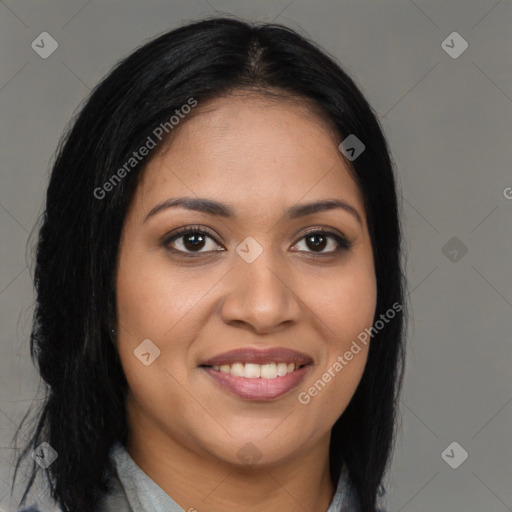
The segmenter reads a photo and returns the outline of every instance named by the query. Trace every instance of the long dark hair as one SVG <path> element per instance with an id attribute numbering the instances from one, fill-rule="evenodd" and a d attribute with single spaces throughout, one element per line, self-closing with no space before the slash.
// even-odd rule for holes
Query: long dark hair
<path id="1" fill-rule="evenodd" d="M 94 90 L 58 149 L 46 197 L 46 207 L 41 217 L 34 279 L 37 296 L 30 349 L 46 388 L 46 396 L 31 437 L 17 461 L 16 472 L 24 458 L 44 440 L 58 452 L 58 457 L 46 471 L 53 497 L 63 508 L 78 512 L 92 512 L 107 491 L 112 469 L 108 451 L 116 441 L 126 442 L 128 431 L 125 407 L 127 384 L 111 333 L 116 321 L 115 278 L 120 237 L 125 216 L 147 158 L 136 164 L 115 183 L 111 179 L 161 123 L 167 122 L 174 112 L 193 98 L 198 104 L 243 88 L 307 101 L 336 128 L 340 142 L 352 133 L 366 145 L 363 153 L 350 163 L 364 199 L 374 256 L 377 285 L 376 319 L 398 303 L 403 306 L 404 288 L 401 255 L 401 233 L 391 155 L 376 116 L 352 79 L 327 55 L 291 29 L 275 24 L 251 25 L 238 20 L 217 18 L 194 23 L 168 32 L 146 44 L 118 64 Z M 361 500 L 363 512 L 373 512 L 393 446 L 399 391 L 404 373 L 404 308 L 372 338 L 365 371 L 352 401 L 331 430 L 330 465 L 333 483 L 337 482 L 343 464 L 347 465 L 352 483 Z M 23 504 L 39 469 L 35 462 L 22 500 Z M 98 192 L 109 179 L 112 185 L 106 193 Z"/>

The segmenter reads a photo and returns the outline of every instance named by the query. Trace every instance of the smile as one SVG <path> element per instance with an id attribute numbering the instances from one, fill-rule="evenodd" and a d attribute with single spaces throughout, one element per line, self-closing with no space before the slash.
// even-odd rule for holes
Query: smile
<path id="1" fill-rule="evenodd" d="M 284 348 L 277 347 L 264 350 L 247 349 L 247 348 L 235 350 L 214 357 L 204 362 L 200 366 L 222 390 L 246 400 L 260 401 L 273 400 L 281 397 L 287 394 L 299 385 L 305 377 L 313 361 L 307 354 Z"/>
<path id="2" fill-rule="evenodd" d="M 237 377 L 273 379 L 284 376 L 300 368 L 301 366 L 294 363 L 287 363 L 283 362 L 279 363 L 275 362 L 261 365 L 252 363 L 236 363 L 229 365 L 225 364 L 220 366 L 216 365 L 212 367 L 214 370 Z"/>

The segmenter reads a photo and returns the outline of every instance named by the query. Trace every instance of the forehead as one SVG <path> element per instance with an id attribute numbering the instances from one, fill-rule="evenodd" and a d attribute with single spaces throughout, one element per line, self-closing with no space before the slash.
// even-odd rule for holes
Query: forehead
<path id="1" fill-rule="evenodd" d="M 351 200 L 362 208 L 362 198 L 351 169 L 338 148 L 339 138 L 331 124 L 319 115 L 309 103 L 295 99 L 274 98 L 253 94 L 240 94 L 215 99 L 198 106 L 190 118 L 185 118 L 164 148 L 149 162 L 141 180 L 139 193 L 144 195 L 146 201 L 153 202 L 177 195 L 193 195 L 214 197 L 243 205 L 264 204 L 268 207 L 294 204 L 304 198 L 311 200 L 321 197 L 336 196 Z"/>

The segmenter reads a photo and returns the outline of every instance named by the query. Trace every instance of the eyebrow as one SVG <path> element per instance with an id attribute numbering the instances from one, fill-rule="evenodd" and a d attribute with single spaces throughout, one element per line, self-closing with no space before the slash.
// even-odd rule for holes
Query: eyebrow
<path id="1" fill-rule="evenodd" d="M 195 198 L 182 197 L 168 199 L 152 208 L 145 217 L 143 222 L 145 222 L 151 217 L 164 210 L 175 207 L 181 207 L 187 209 L 225 218 L 233 218 L 236 216 L 234 210 L 229 206 L 210 199 L 202 198 Z M 344 201 L 339 199 L 328 199 L 325 200 L 302 204 L 295 205 L 289 209 L 285 215 L 286 219 L 294 219 L 312 214 L 335 209 L 341 209 L 349 213 L 362 225 L 362 220 L 360 215 L 356 208 Z"/>

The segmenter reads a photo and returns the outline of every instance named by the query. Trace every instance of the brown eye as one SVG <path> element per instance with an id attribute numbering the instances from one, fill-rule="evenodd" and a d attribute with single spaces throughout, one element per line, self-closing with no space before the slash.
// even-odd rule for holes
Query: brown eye
<path id="1" fill-rule="evenodd" d="M 204 235 L 200 234 L 193 233 L 186 235 L 182 236 L 183 241 L 182 244 L 187 250 L 192 251 L 199 250 L 204 247 L 206 238 Z"/>
<path id="2" fill-rule="evenodd" d="M 327 245 L 327 237 L 323 235 L 319 234 L 312 234 L 314 235 L 309 235 L 305 237 L 306 245 L 311 249 L 315 251 L 323 251 Z"/>
<path id="3" fill-rule="evenodd" d="M 167 238 L 164 242 L 165 247 L 175 252 L 183 253 L 187 254 L 209 252 L 223 249 L 216 241 L 213 236 L 202 230 L 196 229 L 186 229 Z"/>
<path id="4" fill-rule="evenodd" d="M 297 249 L 298 252 L 311 252 L 321 254 L 329 254 L 338 252 L 344 249 L 350 248 L 351 244 L 347 239 L 335 233 L 327 231 L 314 231 L 303 236 L 296 246 L 302 243 L 302 247 L 306 246 L 306 249 Z"/>

